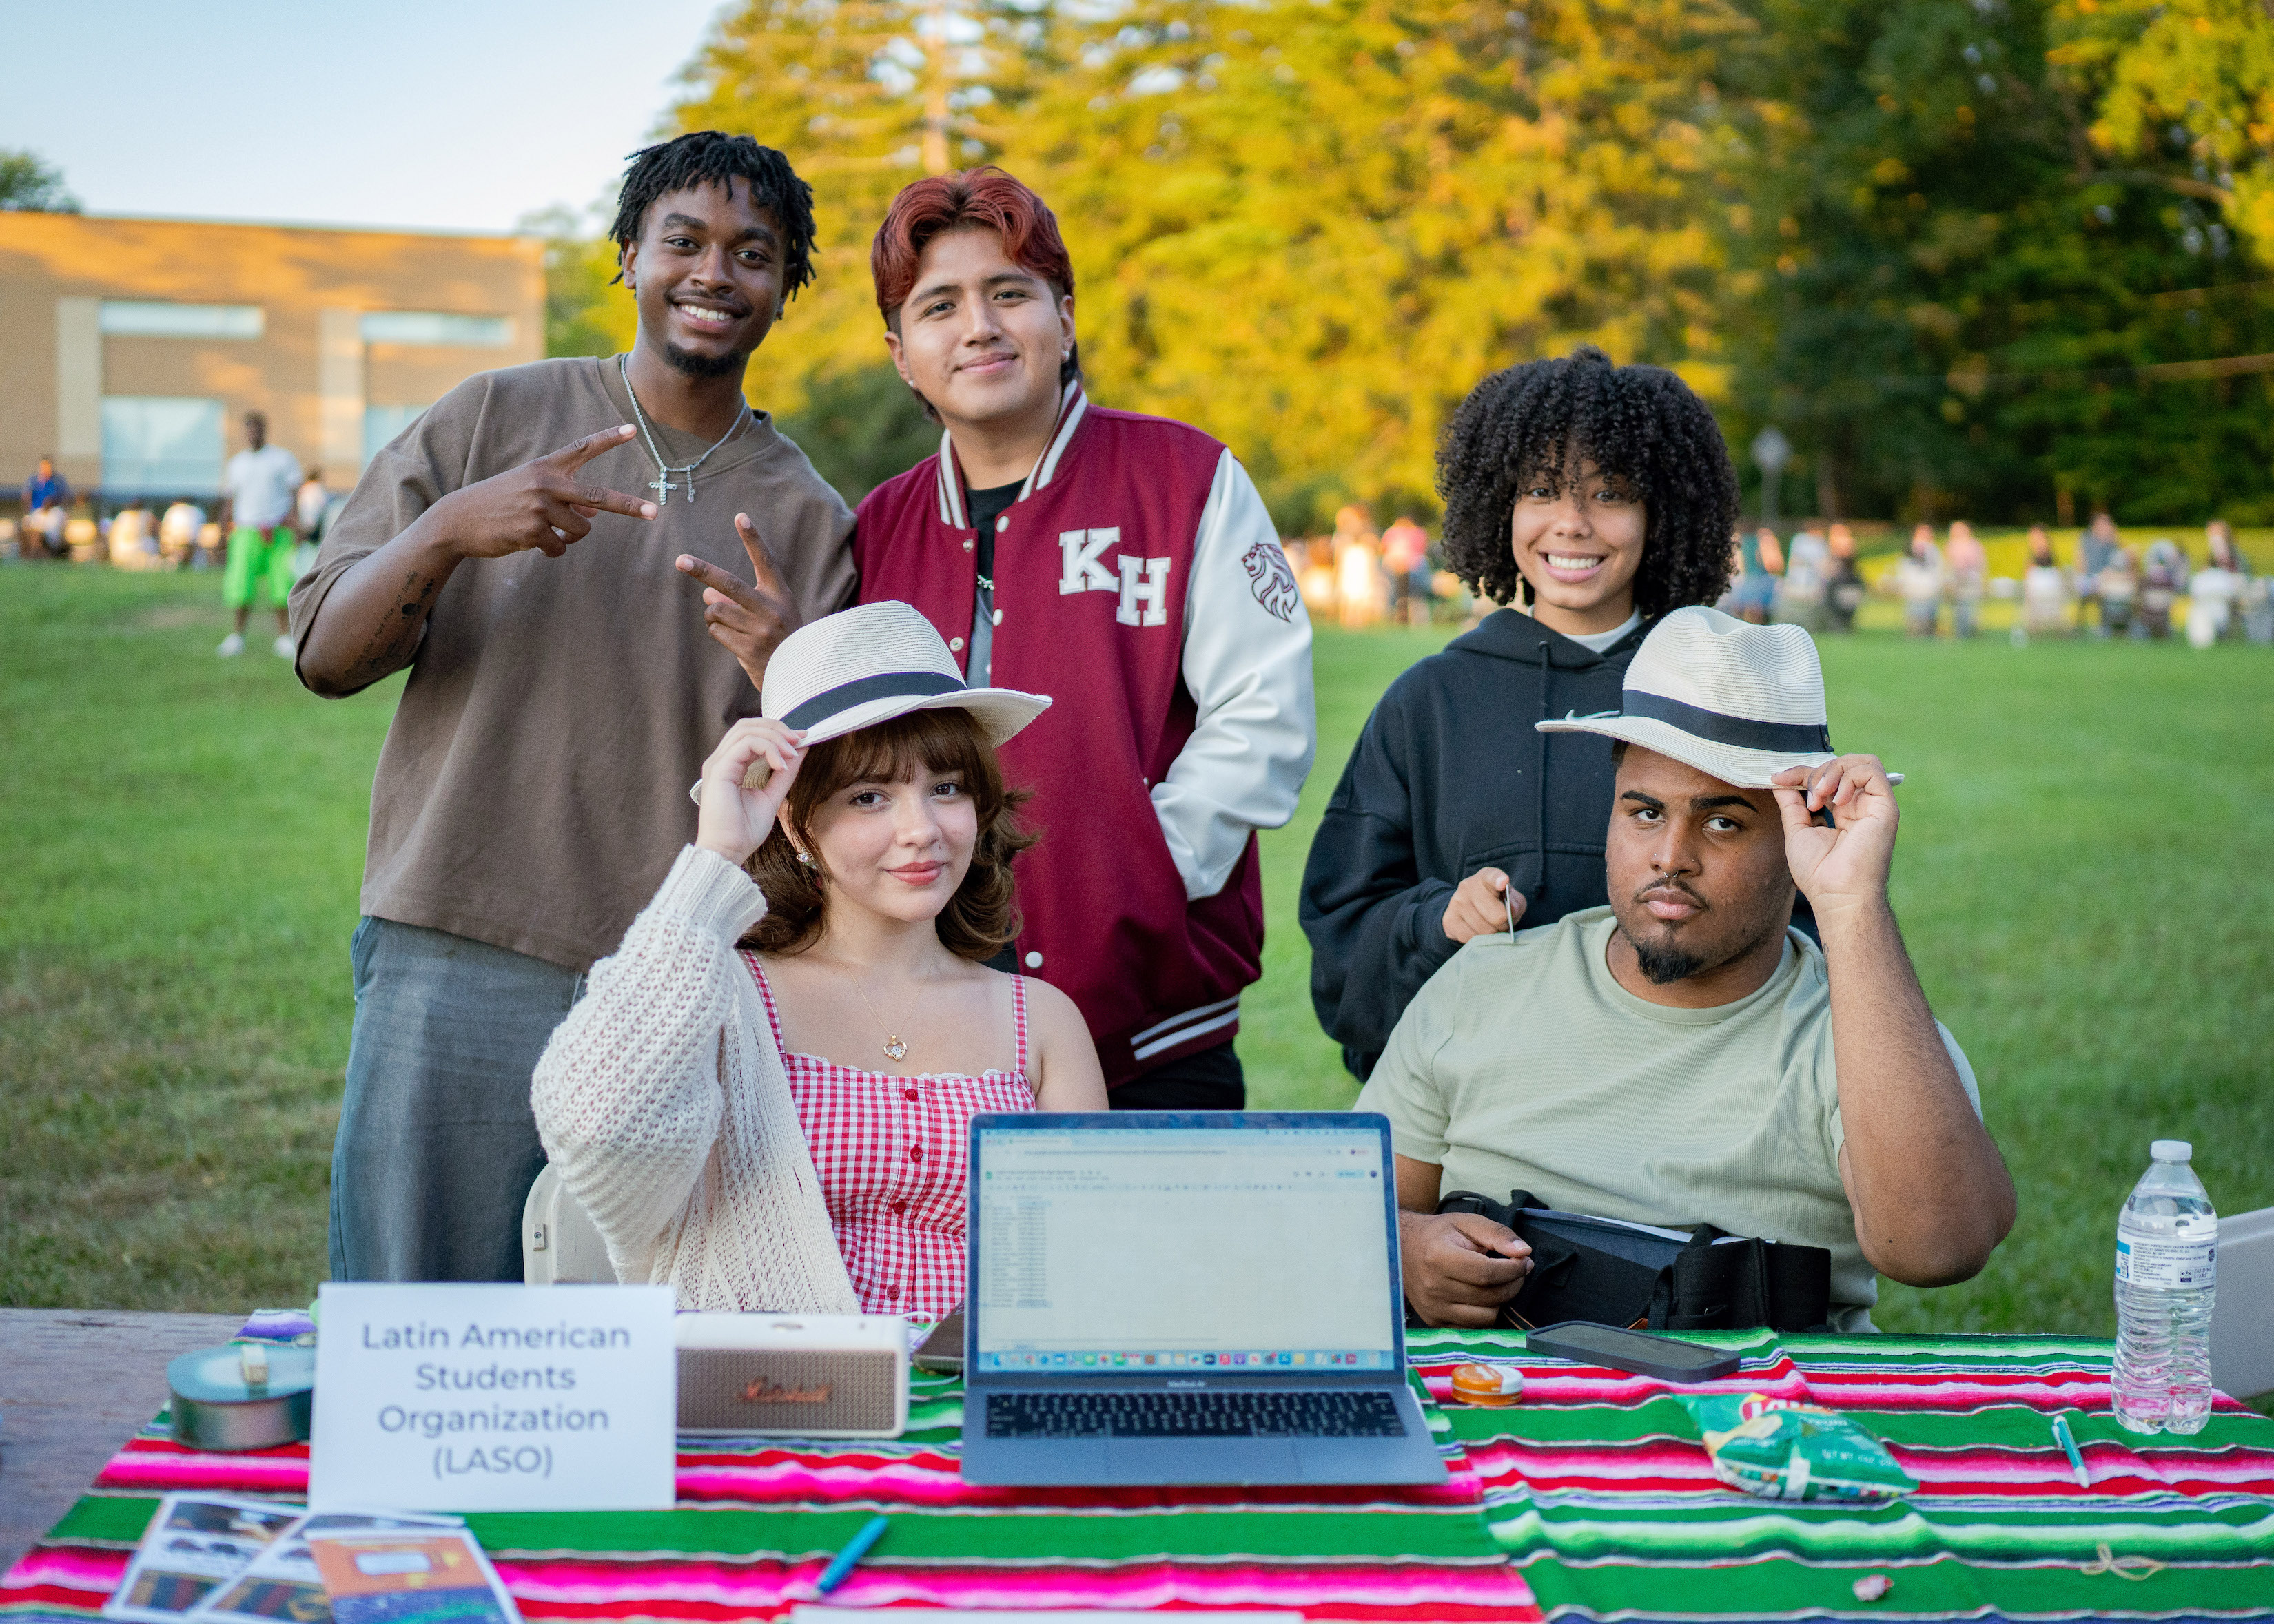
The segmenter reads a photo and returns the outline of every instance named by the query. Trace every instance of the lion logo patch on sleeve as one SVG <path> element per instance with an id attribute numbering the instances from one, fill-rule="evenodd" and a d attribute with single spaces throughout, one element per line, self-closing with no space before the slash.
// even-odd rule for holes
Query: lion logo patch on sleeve
<path id="1" fill-rule="evenodd" d="M 1242 559 L 1255 598 L 1263 608 L 1284 621 L 1291 621 L 1300 599 L 1297 580 L 1282 547 L 1273 541 L 1260 539 L 1252 544 Z"/>

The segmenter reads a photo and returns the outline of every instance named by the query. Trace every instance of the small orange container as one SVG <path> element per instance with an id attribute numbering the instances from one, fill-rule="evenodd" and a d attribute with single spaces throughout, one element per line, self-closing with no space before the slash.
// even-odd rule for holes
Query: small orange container
<path id="1" fill-rule="evenodd" d="M 1515 1367 L 1468 1364 L 1457 1367 L 1451 1378 L 1452 1395 L 1456 1401 L 1481 1407 L 1507 1407 L 1521 1402 L 1524 1383 L 1522 1372 Z"/>

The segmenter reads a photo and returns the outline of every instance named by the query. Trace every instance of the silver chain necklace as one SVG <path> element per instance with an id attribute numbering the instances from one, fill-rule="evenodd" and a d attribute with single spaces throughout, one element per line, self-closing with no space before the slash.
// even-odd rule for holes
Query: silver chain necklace
<path id="1" fill-rule="evenodd" d="M 688 464 L 676 466 L 666 464 L 629 380 L 626 355 L 618 355 L 620 374 L 647 450 L 659 470 L 659 477 L 645 487 L 658 492 L 658 508 L 667 505 L 670 491 L 683 488 L 689 506 L 695 500 L 695 472 L 708 457 L 740 433 L 750 414 L 745 402 L 729 429 L 704 452 Z M 673 481 L 673 475 L 685 476 L 683 487 Z"/>

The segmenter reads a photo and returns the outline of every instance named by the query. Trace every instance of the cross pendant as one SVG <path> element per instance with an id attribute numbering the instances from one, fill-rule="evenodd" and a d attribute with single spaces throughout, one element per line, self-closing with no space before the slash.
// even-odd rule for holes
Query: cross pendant
<path id="1" fill-rule="evenodd" d="M 669 492 L 677 487 L 670 479 L 659 476 L 658 479 L 650 483 L 646 487 L 659 492 L 658 503 L 659 507 L 667 505 Z"/>

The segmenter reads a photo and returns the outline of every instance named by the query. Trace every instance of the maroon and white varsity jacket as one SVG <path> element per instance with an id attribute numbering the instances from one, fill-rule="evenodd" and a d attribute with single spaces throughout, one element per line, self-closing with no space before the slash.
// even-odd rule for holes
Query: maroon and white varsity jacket
<path id="1" fill-rule="evenodd" d="M 1111 1086 L 1235 1034 L 1241 991 L 1259 977 L 1263 920 L 1254 832 L 1289 820 L 1315 750 L 1309 623 L 1274 525 L 1245 470 L 1221 443 L 1183 424 L 1089 406 L 1078 383 L 1067 386 L 1054 435 L 998 527 L 991 669 L 966 679 L 1049 695 L 1054 704 L 1001 751 L 1008 780 L 1034 793 L 1022 816 L 1043 838 L 1014 867 L 1024 930 L 1015 947 L 1020 965 L 1068 993 L 1085 1015 Z M 965 664 L 977 590 L 975 541 L 950 438 L 937 455 L 871 492 L 860 505 L 855 545 L 863 602 L 900 598 L 920 609 Z"/>

